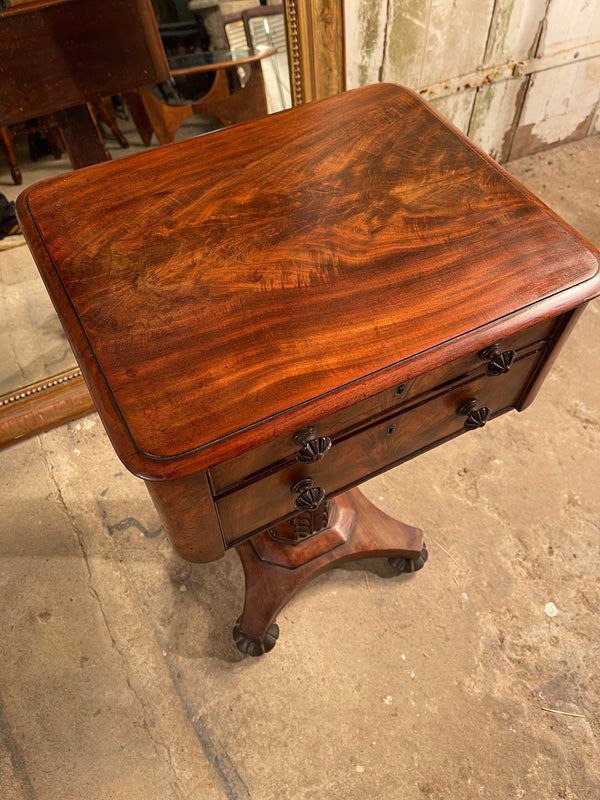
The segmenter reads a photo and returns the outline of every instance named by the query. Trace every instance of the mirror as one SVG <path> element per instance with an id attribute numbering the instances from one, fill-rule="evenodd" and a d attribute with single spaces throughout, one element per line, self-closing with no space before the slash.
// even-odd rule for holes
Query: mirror
<path id="1" fill-rule="evenodd" d="M 17 275 L 14 266 L 16 249 L 11 237 L 0 240 L 0 304 L 4 307 L 0 333 L 0 352 L 14 354 L 14 358 L 5 361 L 3 354 L 0 369 L 0 447 L 4 447 L 93 411 L 94 407 L 74 358 L 63 336 L 33 262 L 31 273 Z M 341 0 L 283 0 L 290 79 L 291 102 L 296 105 L 324 98 L 344 90 L 344 56 L 343 9 Z M 28 340 L 26 333 L 12 316 L 11 309 L 16 302 L 22 304 L 35 332 Z M 0 187 L 1 192 L 13 199 L 19 192 L 19 188 L 5 181 Z M 35 378 L 31 372 L 34 368 L 39 371 Z M 10 182 L 10 174 L 7 166 L 5 172 Z M 61 168 L 69 169 L 64 162 Z"/>

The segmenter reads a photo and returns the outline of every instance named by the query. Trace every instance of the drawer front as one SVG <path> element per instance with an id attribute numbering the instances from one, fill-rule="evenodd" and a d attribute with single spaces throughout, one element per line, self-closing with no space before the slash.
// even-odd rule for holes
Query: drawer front
<path id="1" fill-rule="evenodd" d="M 489 377 L 483 374 L 471 380 L 467 380 L 420 403 L 410 404 L 370 426 L 336 441 L 323 459 L 311 464 L 292 463 L 216 500 L 216 505 L 224 536 L 228 543 L 263 529 L 285 517 L 295 514 L 294 503 L 298 496 L 291 489 L 309 477 L 315 486 L 323 489 L 326 496 L 332 496 L 430 447 L 464 431 L 467 415 L 457 413 L 472 397 L 477 400 L 476 408 L 487 407 L 493 416 L 516 406 L 543 354 L 538 350 L 517 360 L 509 373 L 498 377 Z"/>
<path id="2" fill-rule="evenodd" d="M 389 390 L 379 393 L 335 414 L 314 423 L 314 435 L 333 437 L 342 432 L 370 423 L 383 414 L 444 386 L 449 385 L 482 368 L 486 362 L 481 357 L 480 353 L 475 352 L 428 372 Z M 301 445 L 294 443 L 294 436 L 285 436 L 267 443 L 237 457 L 209 468 L 209 472 L 213 493 L 218 496 L 263 470 L 275 470 L 286 466 L 285 462 L 294 459 Z M 525 329 L 505 338 L 499 344 L 501 351 L 514 350 L 519 351 L 531 345 L 548 340 L 551 336 L 556 324 L 556 319 L 550 319 Z"/>

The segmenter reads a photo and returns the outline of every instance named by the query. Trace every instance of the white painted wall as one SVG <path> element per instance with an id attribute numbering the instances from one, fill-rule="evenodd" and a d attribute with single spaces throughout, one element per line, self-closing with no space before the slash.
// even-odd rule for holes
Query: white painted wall
<path id="1" fill-rule="evenodd" d="M 345 0 L 348 89 L 384 80 L 406 85 L 420 92 L 496 159 L 507 160 L 600 131 L 600 0 Z"/>

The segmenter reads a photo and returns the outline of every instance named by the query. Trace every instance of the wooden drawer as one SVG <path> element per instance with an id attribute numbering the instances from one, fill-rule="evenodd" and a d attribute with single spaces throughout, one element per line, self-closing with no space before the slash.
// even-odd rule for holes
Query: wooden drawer
<path id="1" fill-rule="evenodd" d="M 423 374 L 401 385 L 363 400 L 350 407 L 316 422 L 313 427 L 316 436 L 327 436 L 333 438 L 353 429 L 370 424 L 385 413 L 461 380 L 475 371 L 480 371 L 486 362 L 482 360 L 480 352 L 475 352 Z M 265 472 L 284 468 L 294 460 L 300 448 L 292 435 L 278 438 L 228 461 L 213 466 L 208 470 L 214 495 L 218 496 Z M 520 331 L 498 343 L 501 350 L 520 351 L 550 338 L 556 325 L 556 319 L 550 319 Z"/>
<path id="2" fill-rule="evenodd" d="M 295 513 L 293 487 L 303 479 L 312 478 L 314 486 L 323 488 L 328 498 L 465 430 L 465 417 L 456 412 L 471 398 L 476 398 L 478 407 L 487 406 L 494 416 L 515 407 L 533 375 L 544 350 L 534 350 L 519 358 L 508 373 L 497 377 L 489 377 L 482 372 L 421 402 L 409 403 L 374 424 L 335 441 L 331 449 L 321 461 L 305 465 L 294 461 L 280 469 L 217 499 L 216 505 L 224 537 L 229 544 Z"/>

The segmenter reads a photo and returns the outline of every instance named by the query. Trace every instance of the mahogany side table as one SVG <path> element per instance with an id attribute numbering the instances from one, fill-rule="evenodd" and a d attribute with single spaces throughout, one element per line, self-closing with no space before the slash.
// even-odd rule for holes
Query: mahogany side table
<path id="1" fill-rule="evenodd" d="M 421 567 L 427 557 L 421 532 L 383 515 L 354 488 L 361 482 L 424 451 L 531 402 L 562 342 L 584 304 L 600 292 L 599 253 L 410 90 L 379 84 L 259 120 L 40 183 L 22 194 L 17 203 L 21 226 L 68 335 L 110 439 L 126 467 L 144 480 L 176 551 L 191 562 L 211 562 L 236 547 L 246 572 L 246 603 L 233 635 L 240 650 L 257 656 L 275 645 L 277 612 L 308 579 L 342 561 L 384 555 L 399 572 Z"/>

